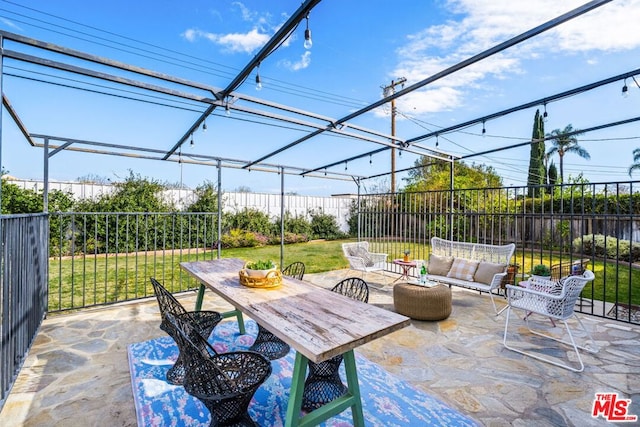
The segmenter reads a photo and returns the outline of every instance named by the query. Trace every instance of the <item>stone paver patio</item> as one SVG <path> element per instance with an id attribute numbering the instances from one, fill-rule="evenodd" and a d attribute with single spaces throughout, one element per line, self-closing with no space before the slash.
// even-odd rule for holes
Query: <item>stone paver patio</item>
<path id="1" fill-rule="evenodd" d="M 505 316 L 495 317 L 488 296 L 454 288 L 452 315 L 440 322 L 412 321 L 411 326 L 360 347 L 358 352 L 393 373 L 487 426 L 593 426 L 610 424 L 602 418 L 593 419 L 591 412 L 595 393 L 616 392 L 632 400 L 630 414 L 640 414 L 640 327 L 588 316 L 581 317 L 601 348 L 597 354 L 581 353 L 586 366 L 584 373 L 574 373 L 506 350 L 501 343 Z M 20 374 L 0 414 L 0 426 L 136 426 L 136 420 L 127 359 L 127 345 L 164 335 L 159 328 L 159 316 L 155 299 L 140 301 L 61 315 L 53 315 L 46 319 Z M 392 286 L 393 275 L 368 274 L 364 277 L 370 285 L 370 303 L 393 309 Z M 331 287 L 341 279 L 358 273 L 341 270 L 323 274 L 308 274 L 305 279 L 324 287 Z M 223 301 L 207 291 L 204 308 L 224 311 L 230 307 Z M 196 293 L 190 292 L 179 297 L 185 306 L 193 307 Z M 551 328 L 550 321 L 539 319 L 540 326 Z M 521 334 L 525 333 L 523 323 L 519 322 Z"/>

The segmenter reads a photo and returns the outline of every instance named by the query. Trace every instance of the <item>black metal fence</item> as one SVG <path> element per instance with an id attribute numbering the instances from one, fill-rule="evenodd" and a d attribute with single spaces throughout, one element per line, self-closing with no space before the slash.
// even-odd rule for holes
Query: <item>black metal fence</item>
<path id="1" fill-rule="evenodd" d="M 44 214 L 34 215 L 12 215 L 0 217 L 2 234 L 0 299 L 0 409 L 22 365 L 25 357 L 47 311 L 48 242 L 49 224 L 48 215 Z"/>
<path id="2" fill-rule="evenodd" d="M 144 298 L 154 294 L 148 277 L 154 276 L 173 292 L 177 292 L 195 288 L 197 283 L 180 270 L 179 262 L 217 258 L 218 226 L 218 215 L 214 213 L 182 213 L 51 213 L 51 250 L 49 282 L 49 312 L 63 311 Z"/>
<path id="3" fill-rule="evenodd" d="M 368 195 L 359 197 L 359 239 L 371 241 L 375 251 L 389 254 L 390 259 L 401 258 L 404 250 L 410 250 L 412 259 L 428 259 L 430 252 L 430 238 L 434 236 L 452 240 L 494 244 L 515 243 L 517 249 L 512 262 L 518 266 L 520 275 L 529 273 L 535 264 L 546 264 L 557 268 L 581 261 L 596 274 L 596 279 L 584 289 L 578 311 L 631 323 L 640 323 L 640 267 L 635 264 L 640 258 L 640 204 L 639 183 L 628 183 L 577 184 L 535 188 L 517 187 Z"/>

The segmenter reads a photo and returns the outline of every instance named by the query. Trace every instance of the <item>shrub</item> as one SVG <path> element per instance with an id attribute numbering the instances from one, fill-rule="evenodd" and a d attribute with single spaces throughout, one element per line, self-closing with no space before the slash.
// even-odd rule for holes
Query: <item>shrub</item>
<path id="1" fill-rule="evenodd" d="M 225 223 L 230 229 L 238 229 L 256 232 L 265 235 L 271 235 L 274 231 L 274 225 L 270 220 L 268 215 L 256 209 L 250 209 L 246 208 L 241 211 L 234 213 L 224 215 Z"/>
<path id="2" fill-rule="evenodd" d="M 574 239 L 573 244 L 574 252 L 580 252 L 585 254 L 614 259 L 618 259 L 630 262 L 635 262 L 640 260 L 640 244 L 626 240 L 619 240 L 614 237 L 599 234 L 597 235 L 587 235 Z"/>
<path id="3" fill-rule="evenodd" d="M 265 246 L 268 242 L 268 238 L 262 234 L 240 229 L 232 229 L 228 233 L 223 235 L 221 241 L 224 248 L 250 247 Z"/>
<path id="4" fill-rule="evenodd" d="M 307 235 L 307 236 L 312 234 L 312 227 L 310 221 L 306 217 L 302 216 L 293 216 L 287 211 L 284 217 L 284 226 L 285 232 L 298 235 Z M 277 219 L 275 223 L 278 223 Z"/>
<path id="5" fill-rule="evenodd" d="M 319 208 L 318 210 L 309 212 L 311 219 L 312 238 L 322 238 L 331 240 L 335 239 L 344 238 L 346 235 L 339 228 L 337 224 L 336 218 L 328 214 L 324 214 Z"/>

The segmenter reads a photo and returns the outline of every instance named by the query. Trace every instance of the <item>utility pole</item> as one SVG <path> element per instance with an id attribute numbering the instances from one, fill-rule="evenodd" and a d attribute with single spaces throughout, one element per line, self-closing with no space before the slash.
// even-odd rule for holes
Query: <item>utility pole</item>
<path id="1" fill-rule="evenodd" d="M 402 85 L 403 88 L 407 78 L 402 77 L 396 80 L 392 80 L 390 85 L 381 87 L 383 88 L 383 96 L 385 97 L 395 94 L 395 86 Z M 390 192 L 395 194 L 395 151 L 395 147 L 391 147 L 391 179 Z M 391 136 L 395 137 L 395 118 L 396 114 L 395 103 L 395 98 L 391 102 Z M 395 144 L 395 139 L 391 142 Z"/>

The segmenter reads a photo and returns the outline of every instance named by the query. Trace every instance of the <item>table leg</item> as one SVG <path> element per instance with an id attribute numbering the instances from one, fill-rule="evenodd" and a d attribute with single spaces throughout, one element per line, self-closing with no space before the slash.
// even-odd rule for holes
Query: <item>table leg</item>
<path id="1" fill-rule="evenodd" d="M 351 407 L 353 416 L 354 426 L 364 427 L 364 420 L 361 397 L 358 380 L 354 352 L 352 350 L 344 353 L 345 373 L 346 371 L 348 389 L 350 394 L 354 397 L 354 401 Z"/>
<path id="2" fill-rule="evenodd" d="M 228 312 L 222 313 L 222 317 L 225 318 L 232 317 L 236 317 L 238 322 L 240 334 L 245 335 L 246 331 L 243 319 L 242 311 L 236 309 Z M 199 289 L 195 306 L 195 311 L 201 311 L 205 289 L 205 285 L 201 284 Z"/>
<path id="3" fill-rule="evenodd" d="M 221 314 L 223 318 L 236 317 L 239 327 L 239 331 L 242 335 L 246 334 L 246 331 L 242 313 L 240 310 L 236 309 L 237 310 L 234 310 L 222 313 Z"/>
<path id="4" fill-rule="evenodd" d="M 205 290 L 205 286 L 201 283 L 198 291 L 197 298 L 195 306 L 195 311 L 201 311 L 202 304 Z"/>
<path id="5" fill-rule="evenodd" d="M 353 423 L 354 427 L 364 427 L 364 419 L 361 399 L 354 354 L 353 349 L 343 354 L 347 380 L 348 392 L 344 395 L 300 418 L 299 415 L 301 411 L 302 399 L 306 374 L 306 369 L 308 365 L 308 359 L 297 351 L 296 358 L 293 371 L 293 375 L 289 400 L 285 422 L 285 427 L 296 426 L 315 426 L 350 407 L 352 411 Z"/>

